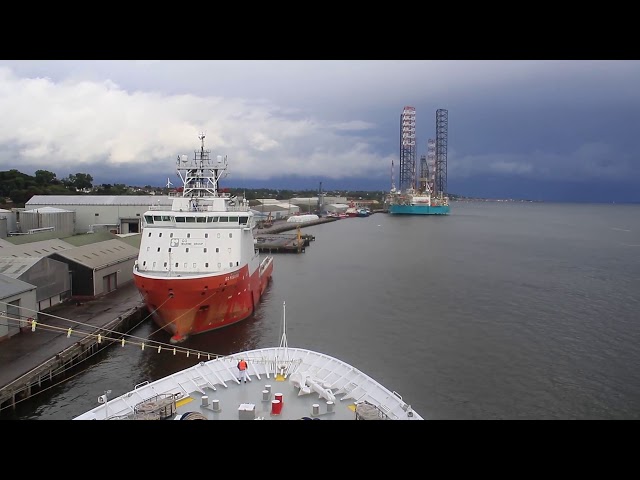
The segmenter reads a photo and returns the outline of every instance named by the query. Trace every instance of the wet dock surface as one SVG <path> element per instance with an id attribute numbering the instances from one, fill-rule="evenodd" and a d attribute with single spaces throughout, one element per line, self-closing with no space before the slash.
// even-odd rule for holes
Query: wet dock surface
<path id="1" fill-rule="evenodd" d="M 53 380 L 72 365 L 99 349 L 104 348 L 110 344 L 106 337 L 132 328 L 132 323 L 139 322 L 147 313 L 135 283 L 131 282 L 120 287 L 115 291 L 87 302 L 70 302 L 62 304 L 39 314 L 34 329 L 30 326 L 23 328 L 21 332 L 0 342 L 0 405 L 3 410 L 17 400 L 30 396 L 32 391 Z M 97 345 L 96 332 L 102 332 L 104 337 L 101 344 Z"/>

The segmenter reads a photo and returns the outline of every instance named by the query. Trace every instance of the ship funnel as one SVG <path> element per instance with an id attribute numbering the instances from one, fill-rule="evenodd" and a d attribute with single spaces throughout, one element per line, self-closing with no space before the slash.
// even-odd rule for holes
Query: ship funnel
<path id="1" fill-rule="evenodd" d="M 188 156 L 186 155 L 181 155 L 181 161 L 184 163 L 186 163 L 188 159 Z"/>
<path id="2" fill-rule="evenodd" d="M 218 163 L 222 163 L 222 157 L 221 155 L 217 155 L 217 161 Z"/>

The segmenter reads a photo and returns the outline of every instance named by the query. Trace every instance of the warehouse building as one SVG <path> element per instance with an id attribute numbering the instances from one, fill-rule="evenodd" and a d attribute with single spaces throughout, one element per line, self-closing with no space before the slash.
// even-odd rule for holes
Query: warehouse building
<path id="1" fill-rule="evenodd" d="M 36 287 L 36 295 L 37 311 L 45 310 L 62 302 L 69 298 L 71 294 L 69 269 L 66 264 L 44 256 L 36 256 L 32 257 L 24 256 L 2 256 L 0 260 L 0 274 L 19 280 Z"/>
<path id="2" fill-rule="evenodd" d="M 45 206 L 75 212 L 75 233 L 85 233 L 106 230 L 116 234 L 141 233 L 142 229 L 142 219 L 144 212 L 153 207 L 171 208 L 174 197 L 151 195 L 124 195 L 120 196 L 96 195 L 35 195 L 24 204 L 27 210 L 41 209 Z"/>
<path id="3" fill-rule="evenodd" d="M 23 281 L 10 277 L 6 275 L 0 274 L 0 342 L 21 332 L 21 328 L 28 326 L 28 319 L 33 318 L 36 307 L 36 287 Z"/>
<path id="4" fill-rule="evenodd" d="M 73 297 L 91 298 L 103 295 L 111 292 L 123 285 L 133 281 L 133 266 L 138 256 L 138 249 L 118 239 L 112 239 L 76 247 L 72 249 L 53 254 L 52 258 L 67 264 L 71 273 L 71 288 Z"/>

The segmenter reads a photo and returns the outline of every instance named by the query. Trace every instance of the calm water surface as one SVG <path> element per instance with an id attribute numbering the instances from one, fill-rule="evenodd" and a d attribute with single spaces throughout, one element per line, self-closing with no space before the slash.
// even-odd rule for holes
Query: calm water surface
<path id="1" fill-rule="evenodd" d="M 377 213 L 368 218 L 353 218 L 302 229 L 316 238 L 303 254 L 275 254 L 274 278 L 255 316 L 235 326 L 190 338 L 183 346 L 219 354 L 276 345 L 281 335 L 282 305 L 286 301 L 288 345 L 314 349 L 344 360 L 397 392 L 426 419 L 640 419 L 640 206 L 515 203 L 455 203 L 449 217 L 397 217 Z M 196 358 L 132 346 L 113 346 L 86 365 L 86 370 L 29 401 L 19 404 L 15 419 L 69 419 L 97 405 L 96 398 L 108 389 L 118 396 L 142 381 L 151 381 L 197 362 Z M 148 321 L 132 332 L 135 336 L 168 342 L 168 336 Z"/>

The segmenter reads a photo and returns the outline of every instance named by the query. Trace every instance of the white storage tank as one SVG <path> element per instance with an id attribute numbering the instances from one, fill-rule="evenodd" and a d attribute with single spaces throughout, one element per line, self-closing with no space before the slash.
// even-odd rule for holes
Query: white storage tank
<path id="1" fill-rule="evenodd" d="M 304 214 L 302 215 L 298 215 L 290 216 L 287 220 L 288 223 L 303 223 L 318 220 L 319 216 L 315 214 Z"/>
<path id="2" fill-rule="evenodd" d="M 21 233 L 35 233 L 43 231 L 52 230 L 56 232 L 60 237 L 73 235 L 75 226 L 75 212 L 67 210 L 51 207 L 42 207 L 37 209 L 27 210 L 20 212 L 20 229 Z"/>
<path id="3" fill-rule="evenodd" d="M 6 238 L 8 233 L 17 231 L 17 218 L 16 213 L 9 210 L 4 209 L 0 209 L 0 218 L 6 218 L 6 232 L 3 237 L 0 232 L 0 238 Z M 2 227 L 2 231 L 4 231 L 4 227 Z"/>

